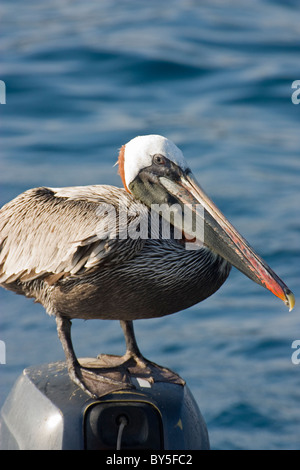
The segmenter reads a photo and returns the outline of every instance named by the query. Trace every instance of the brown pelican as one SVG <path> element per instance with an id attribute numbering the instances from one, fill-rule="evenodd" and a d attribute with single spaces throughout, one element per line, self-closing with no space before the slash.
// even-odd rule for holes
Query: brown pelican
<path id="1" fill-rule="evenodd" d="M 287 304 L 291 311 L 295 302 L 294 295 L 283 282 L 255 252 L 208 197 L 195 180 L 179 148 L 168 139 L 157 135 L 138 136 L 121 148 L 118 161 L 124 189 L 103 185 L 57 188 L 40 187 L 26 191 L 4 206 L 0 212 L 0 283 L 5 288 L 34 299 L 43 305 L 48 313 L 56 317 L 58 333 L 65 353 L 70 377 L 85 390 L 81 367 L 74 352 L 71 340 L 71 319 L 119 319 L 123 328 L 127 349 L 124 360 L 130 357 L 141 363 L 144 359 L 139 350 L 135 338 L 132 323 L 135 319 L 159 317 L 185 309 L 205 299 L 217 291 L 227 278 L 232 265 L 254 281 L 269 290 Z M 194 218 L 190 224 L 175 216 L 187 207 Z M 192 231 L 198 219 L 202 228 L 203 241 Z M 163 236 L 162 223 L 167 220 L 171 222 L 168 236 Z M 174 214 L 165 215 L 163 208 L 174 207 Z M 148 224 L 143 231 L 140 226 Z"/>

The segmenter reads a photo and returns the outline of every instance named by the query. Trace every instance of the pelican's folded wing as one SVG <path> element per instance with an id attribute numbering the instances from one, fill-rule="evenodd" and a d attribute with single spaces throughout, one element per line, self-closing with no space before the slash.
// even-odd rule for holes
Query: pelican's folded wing
<path id="1" fill-rule="evenodd" d="M 90 186 L 63 188 L 37 188 L 26 191 L 0 209 L 0 283 L 8 284 L 17 280 L 24 281 L 44 277 L 51 283 L 63 276 L 80 274 L 87 270 L 93 269 L 109 259 L 109 263 L 121 263 L 133 257 L 143 248 L 145 241 L 140 237 L 130 237 L 127 232 L 128 220 L 142 216 L 148 219 L 148 209 L 139 203 L 136 211 L 132 209 L 137 204 L 131 196 L 125 190 L 110 186 L 96 185 Z"/>

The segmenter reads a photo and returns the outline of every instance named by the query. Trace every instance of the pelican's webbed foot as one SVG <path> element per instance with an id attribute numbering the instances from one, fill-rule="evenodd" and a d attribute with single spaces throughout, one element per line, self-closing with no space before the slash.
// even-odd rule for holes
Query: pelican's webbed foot
<path id="1" fill-rule="evenodd" d="M 181 377 L 172 371 L 164 367 L 158 365 L 144 358 L 139 349 L 134 334 L 133 325 L 131 321 L 121 321 L 121 325 L 123 329 L 126 343 L 126 352 L 124 356 L 101 355 L 94 359 L 85 358 L 78 360 L 74 351 L 71 339 L 71 322 L 68 318 L 57 315 L 56 319 L 58 335 L 63 347 L 65 353 L 69 376 L 73 382 L 91 397 L 96 398 L 115 391 L 135 388 L 134 382 L 131 378 L 147 380 L 149 384 L 156 382 L 169 382 L 184 385 L 185 383 Z"/>

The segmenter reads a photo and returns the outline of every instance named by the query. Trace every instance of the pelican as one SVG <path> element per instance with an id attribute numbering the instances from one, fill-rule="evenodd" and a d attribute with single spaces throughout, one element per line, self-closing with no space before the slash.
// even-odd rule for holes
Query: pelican
<path id="1" fill-rule="evenodd" d="M 229 222 L 198 184 L 179 148 L 167 138 L 157 135 L 135 137 L 120 149 L 118 161 L 120 175 L 124 188 L 102 185 L 56 188 L 40 187 L 26 191 L 1 208 L 0 215 L 0 283 L 2 287 L 31 298 L 43 305 L 49 315 L 55 316 L 58 334 L 65 354 L 70 378 L 84 390 L 90 392 L 83 379 L 82 368 L 74 351 L 71 338 L 71 320 L 76 318 L 85 319 L 118 319 L 125 334 L 126 352 L 122 359 L 134 358 L 137 363 L 146 362 L 137 345 L 132 324 L 133 320 L 165 316 L 187 308 L 205 299 L 218 290 L 227 278 L 233 265 L 253 281 L 269 290 L 292 309 L 295 303 L 294 295 L 282 281 Z M 177 215 L 187 207 L 194 218 L 194 223 L 187 223 Z M 165 237 L 161 226 L 164 221 L 170 222 L 169 233 Z M 197 220 L 202 228 L 202 240 L 193 229 Z M 168 207 L 175 208 L 170 216 L 160 209 Z"/>

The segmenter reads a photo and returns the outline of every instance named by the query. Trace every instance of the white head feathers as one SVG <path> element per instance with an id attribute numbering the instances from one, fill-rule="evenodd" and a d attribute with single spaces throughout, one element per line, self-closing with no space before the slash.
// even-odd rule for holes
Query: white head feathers
<path id="1" fill-rule="evenodd" d="M 164 137 L 159 135 L 147 135 L 136 137 L 127 143 L 124 150 L 124 178 L 127 188 L 129 185 L 135 178 L 141 169 L 151 166 L 153 154 L 161 154 L 176 164 L 184 170 L 187 168 L 187 164 L 180 149 L 171 141 Z"/>

